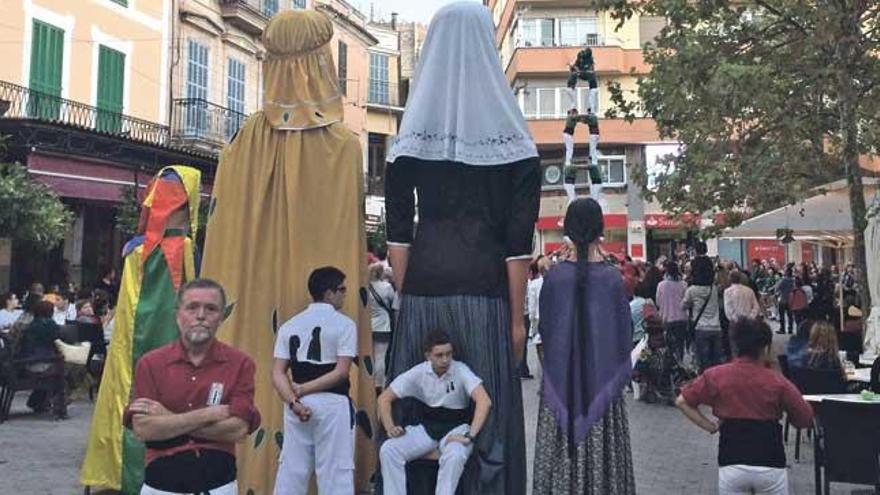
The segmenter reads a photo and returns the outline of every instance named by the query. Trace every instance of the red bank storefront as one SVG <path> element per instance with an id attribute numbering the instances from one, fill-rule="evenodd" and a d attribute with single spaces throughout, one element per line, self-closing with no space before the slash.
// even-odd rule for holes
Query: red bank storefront
<path id="1" fill-rule="evenodd" d="M 783 266 L 786 261 L 786 247 L 777 240 L 753 240 L 747 240 L 748 263 L 755 259 L 766 260 L 774 259 L 778 266 Z"/>
<path id="2" fill-rule="evenodd" d="M 606 252 L 622 256 L 627 256 L 627 214 L 604 214 L 604 221 L 605 233 L 603 247 Z M 548 216 L 539 218 L 536 224 L 542 253 L 549 254 L 563 245 L 563 233 L 562 228 L 559 224 L 563 217 L 559 216 Z"/>

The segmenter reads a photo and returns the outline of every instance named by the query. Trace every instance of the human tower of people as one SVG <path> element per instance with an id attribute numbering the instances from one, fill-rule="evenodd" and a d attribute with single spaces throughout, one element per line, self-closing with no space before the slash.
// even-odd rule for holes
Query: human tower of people
<path id="1" fill-rule="evenodd" d="M 198 276 L 193 247 L 197 227 L 200 175 L 188 167 L 163 168 L 147 189 L 138 236 L 127 244 L 115 324 L 80 481 L 146 495 L 197 493 L 306 494 L 313 474 L 318 494 L 347 495 L 378 489 L 389 495 L 420 492 L 513 495 L 526 494 L 525 422 L 518 366 L 525 350 L 526 291 L 541 184 L 539 155 L 498 60 L 491 14 L 480 3 L 459 2 L 440 9 L 431 23 L 397 139 L 389 152 L 386 179 L 387 249 L 400 302 L 388 359 L 386 386 L 377 398 L 366 280 L 360 141 L 342 124 L 343 104 L 329 45 L 334 33 L 330 19 L 319 11 L 288 11 L 275 16 L 265 30 L 264 103 L 222 153 L 209 208 L 204 256 Z M 569 187 L 571 201 L 563 221 L 569 254 L 543 277 L 536 323 L 545 359 L 534 458 L 533 494 L 634 494 L 635 486 L 624 390 L 632 378 L 633 323 L 625 279 L 602 255 L 603 210 L 595 198 L 576 198 Z M 597 170 L 596 80 L 588 48 L 578 55 L 569 85 L 574 96 L 578 78 L 590 81 L 590 106 L 585 118 L 571 113 L 565 135 L 581 120 L 591 126 L 591 170 Z M 719 426 L 699 413 L 695 405 L 720 400 L 710 392 L 725 364 L 707 371 L 682 393 L 679 404 L 687 416 L 709 432 Z M 753 366 L 769 346 L 767 326 L 752 322 L 730 330 L 745 365 Z M 723 450 L 738 472 L 724 479 L 748 480 L 755 450 Z M 787 409 L 800 425 L 808 417 L 783 381 L 773 379 Z M 721 429 L 722 445 L 735 445 L 736 434 L 723 429 L 740 411 L 730 408 Z M 749 435 L 768 429 L 774 412 L 764 414 Z M 714 346 L 714 336 L 704 336 L 701 345 Z M 722 373 L 748 376 L 737 368 Z"/>
<path id="2" fill-rule="evenodd" d="M 594 56 L 590 47 L 584 47 L 577 55 L 574 63 L 570 65 L 570 75 L 567 81 L 566 94 L 568 102 L 568 108 L 562 136 L 565 149 L 563 173 L 564 188 L 570 203 L 576 199 L 576 185 L 577 171 L 584 168 L 588 171 L 589 183 L 589 195 L 604 207 L 604 202 L 602 198 L 602 186 L 603 180 L 601 170 L 598 163 L 598 143 L 600 138 L 598 116 L 598 86 Z M 574 165 L 573 161 L 575 140 L 574 136 L 576 127 L 579 122 L 588 125 L 589 139 L 589 165 Z M 587 110 L 585 114 L 580 114 L 578 108 L 578 83 L 581 79 L 588 82 Z"/>

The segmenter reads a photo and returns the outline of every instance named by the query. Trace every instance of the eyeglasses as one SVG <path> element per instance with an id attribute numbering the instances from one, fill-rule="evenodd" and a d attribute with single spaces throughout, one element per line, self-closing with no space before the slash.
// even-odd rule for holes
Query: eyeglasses
<path id="1" fill-rule="evenodd" d="M 346 292 L 347 289 L 346 286 L 340 286 L 335 289 L 336 292 Z"/>

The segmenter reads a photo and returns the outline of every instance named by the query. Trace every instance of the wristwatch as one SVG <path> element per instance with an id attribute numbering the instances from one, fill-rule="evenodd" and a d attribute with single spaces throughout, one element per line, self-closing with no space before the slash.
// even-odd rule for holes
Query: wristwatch
<path id="1" fill-rule="evenodd" d="M 473 442 L 474 439 L 470 431 L 468 431 L 463 434 L 463 437 L 467 439 L 468 439 L 469 442 Z"/>

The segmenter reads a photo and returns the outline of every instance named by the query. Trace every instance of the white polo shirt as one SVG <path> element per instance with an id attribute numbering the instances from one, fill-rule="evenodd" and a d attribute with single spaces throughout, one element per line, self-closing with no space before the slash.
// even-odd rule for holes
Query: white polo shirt
<path id="1" fill-rule="evenodd" d="M 434 372 L 429 360 L 415 366 L 398 377 L 391 383 L 390 388 L 398 398 L 412 397 L 432 408 L 441 407 L 449 409 L 464 409 L 469 407 L 472 391 L 483 382 L 475 375 L 467 365 L 461 362 L 453 361 L 446 373 L 438 377 Z"/>
<path id="2" fill-rule="evenodd" d="M 274 358 L 291 360 L 290 349 L 290 342 L 292 337 L 298 338 L 299 344 L 296 353 L 296 361 L 301 362 L 307 362 L 315 364 L 335 364 L 338 357 L 357 357 L 357 336 L 356 325 L 354 321 L 338 311 L 331 304 L 323 303 L 311 303 L 307 309 L 296 315 L 281 326 L 278 331 L 275 345 Z M 320 350 L 320 359 L 310 358 L 309 351 L 315 338 L 317 338 L 317 346 L 314 350 Z"/>

